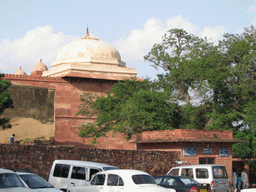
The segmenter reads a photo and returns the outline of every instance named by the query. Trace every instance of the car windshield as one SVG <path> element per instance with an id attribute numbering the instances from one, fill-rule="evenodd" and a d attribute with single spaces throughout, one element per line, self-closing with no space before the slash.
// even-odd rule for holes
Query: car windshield
<path id="1" fill-rule="evenodd" d="M 186 185 L 198 184 L 198 182 L 196 180 L 192 179 L 189 177 L 180 177 L 180 180 Z"/>
<path id="2" fill-rule="evenodd" d="M 135 184 L 156 184 L 155 180 L 150 176 L 148 175 L 134 175 L 132 176 L 132 180 L 133 180 Z"/>
<path id="3" fill-rule="evenodd" d="M 22 175 L 24 174 L 20 175 L 20 176 L 29 187 L 33 189 L 46 188 L 53 188 L 53 186 L 44 179 L 41 177 L 37 175 L 26 174 Z"/>
<path id="4" fill-rule="evenodd" d="M 14 173 L 2 173 L 4 174 L 0 174 L 0 188 L 6 188 L 21 187 L 25 187 L 19 177 Z"/>
<path id="5" fill-rule="evenodd" d="M 103 167 L 103 169 L 104 171 L 109 170 L 120 169 L 117 167 Z"/>

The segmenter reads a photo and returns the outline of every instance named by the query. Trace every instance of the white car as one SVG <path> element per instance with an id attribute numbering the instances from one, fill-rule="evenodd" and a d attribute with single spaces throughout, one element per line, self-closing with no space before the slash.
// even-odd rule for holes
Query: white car
<path id="1" fill-rule="evenodd" d="M 63 192 L 60 190 L 56 189 L 47 181 L 41 177 L 35 174 L 26 172 L 16 172 L 26 184 L 28 188 L 35 189 L 38 191 L 45 192 Z"/>
<path id="2" fill-rule="evenodd" d="M 38 190 L 34 190 L 26 188 L 25 184 L 24 183 L 18 175 L 14 172 L 10 170 L 6 169 L 4 169 L 0 168 L 0 192 L 34 192 Z"/>
<path id="3" fill-rule="evenodd" d="M 72 187 L 68 189 L 68 192 L 132 192 L 130 191 L 139 192 L 176 192 L 176 190 L 172 189 L 168 189 L 158 186 L 153 178 L 147 173 L 142 171 L 122 169 L 117 169 L 115 170 L 111 170 L 99 172 L 95 175 L 88 186 L 82 186 Z"/>

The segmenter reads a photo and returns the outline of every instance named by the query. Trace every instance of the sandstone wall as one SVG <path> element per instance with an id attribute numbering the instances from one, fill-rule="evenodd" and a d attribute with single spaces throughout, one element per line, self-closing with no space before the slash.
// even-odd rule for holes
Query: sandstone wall
<path id="1" fill-rule="evenodd" d="M 8 90 L 10 91 L 12 100 L 13 100 L 13 108 L 7 108 L 2 115 L 10 119 L 14 117 L 19 117 L 32 118 L 38 120 L 43 123 L 54 123 L 54 89 L 50 88 L 35 87 L 23 85 L 11 85 Z"/>
<path id="2" fill-rule="evenodd" d="M 85 120 L 83 116 L 76 116 L 77 112 L 79 111 L 79 107 L 81 103 L 80 96 L 87 92 L 91 92 L 96 93 L 100 95 L 104 95 L 106 91 L 110 89 L 118 81 L 114 80 L 94 79 L 89 79 L 76 77 L 72 78 L 67 77 L 63 78 L 57 77 L 44 77 L 36 75 L 26 76 L 28 75 L 12 75 L 6 74 L 4 79 L 10 80 L 13 88 L 15 86 L 20 87 L 24 86 L 24 90 L 20 90 L 20 94 L 17 93 L 13 98 L 14 102 L 18 103 L 21 102 L 28 103 L 23 105 L 24 112 L 31 112 L 31 115 L 37 116 L 36 112 L 42 112 L 41 117 L 48 113 L 49 111 L 46 113 L 40 110 L 41 105 L 37 105 L 33 110 L 29 109 L 31 103 L 42 103 L 48 100 L 49 95 L 44 92 L 45 90 L 52 91 L 50 97 L 54 96 L 53 100 L 49 100 L 54 102 L 54 106 L 53 110 L 55 129 L 55 141 L 61 143 L 66 143 L 85 144 L 82 138 L 77 137 L 77 127 L 82 123 L 91 122 L 95 121 L 95 118 L 89 118 Z M 25 90 L 30 88 L 37 91 L 32 94 L 26 94 Z M 19 107 L 21 112 L 18 113 L 23 115 L 22 108 L 23 107 Z M 86 144 L 90 144 L 89 140 Z M 32 97 L 34 94 L 35 98 Z M 30 97 L 25 97 L 28 95 Z"/>
<path id="3" fill-rule="evenodd" d="M 104 163 L 116 166 L 120 168 L 135 169 L 145 171 L 149 173 L 153 176 L 162 175 L 167 173 L 171 167 L 175 165 L 175 160 L 180 160 L 180 152 L 149 151 L 131 150 L 117 150 L 95 149 L 84 148 L 64 147 L 53 147 L 37 145 L 18 145 L 0 144 L 0 162 L 1 168 L 5 168 L 17 171 L 25 171 L 32 172 L 39 175 L 48 180 L 48 178 L 51 166 L 54 160 L 59 159 L 63 159 L 91 161 Z"/>

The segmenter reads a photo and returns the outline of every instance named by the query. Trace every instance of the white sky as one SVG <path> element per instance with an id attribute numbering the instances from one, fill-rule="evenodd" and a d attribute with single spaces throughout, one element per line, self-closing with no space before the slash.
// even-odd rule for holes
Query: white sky
<path id="1" fill-rule="evenodd" d="M 256 4 L 255 0 L 174 0 L 63 0 L 0 0 L 0 72 L 12 74 L 21 67 L 29 75 L 33 68 L 40 60 L 50 68 L 51 62 L 55 60 L 58 49 L 79 37 L 85 36 L 87 27 L 89 27 L 90 34 L 115 47 L 121 54 L 122 61 L 126 62 L 127 67 L 136 68 L 138 73 L 138 77 L 142 78 L 148 76 L 153 79 L 158 72 L 149 63 L 145 62 L 143 56 L 147 54 L 155 43 L 160 43 L 162 35 L 172 28 L 182 28 L 189 32 L 202 37 L 206 36 L 216 42 L 221 39 L 222 35 L 226 32 L 231 33 L 236 33 L 241 32 L 244 28 L 256 23 Z"/>

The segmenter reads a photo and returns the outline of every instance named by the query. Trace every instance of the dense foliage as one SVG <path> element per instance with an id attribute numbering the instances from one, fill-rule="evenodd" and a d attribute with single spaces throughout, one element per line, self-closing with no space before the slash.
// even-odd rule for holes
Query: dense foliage
<path id="1" fill-rule="evenodd" d="M 255 154 L 252 147 L 255 141 L 256 115 L 256 88 L 255 73 L 256 67 L 255 63 L 256 59 L 256 29 L 252 26 L 245 29 L 243 33 L 237 34 L 224 34 L 223 38 L 216 46 L 205 38 L 200 38 L 181 29 L 171 29 L 163 37 L 162 43 L 154 45 L 150 52 L 144 57 L 146 61 L 151 62 L 153 67 L 164 69 L 164 73 L 158 75 L 157 81 L 126 81 L 117 83 L 111 91 L 107 92 L 107 97 L 102 97 L 89 95 L 81 97 L 85 101 L 79 113 L 88 117 L 91 115 L 98 115 L 97 121 L 93 123 L 81 126 L 79 134 L 82 137 L 92 137 L 96 139 L 100 136 L 104 135 L 109 131 L 118 131 L 126 134 L 128 140 L 133 135 L 144 131 L 170 129 L 178 128 L 185 129 L 224 130 L 233 130 L 235 138 L 246 140 L 251 142 L 235 144 L 233 148 L 234 155 L 247 158 Z"/>
<path id="2" fill-rule="evenodd" d="M 4 110 L 4 109 L 8 108 L 12 106 L 12 99 L 10 97 L 10 92 L 7 90 L 8 88 L 11 84 L 9 81 L 1 78 L 2 77 L 5 75 L 1 74 L 0 75 L 0 116 L 1 116 Z M 1 117 L 0 120 L 0 126 L 2 126 L 4 128 L 9 125 L 5 125 L 9 122 L 9 119 L 4 117 Z"/>
<path id="3" fill-rule="evenodd" d="M 162 67 L 167 73 L 159 75 L 159 82 L 161 87 L 169 94 L 172 99 L 184 104 L 180 108 L 182 119 L 180 124 L 180 128 L 184 128 L 212 130 L 232 130 L 237 131 L 239 127 L 232 126 L 234 122 L 243 120 L 250 128 L 254 128 L 255 124 L 254 120 L 255 106 L 255 69 L 255 28 L 246 28 L 243 34 L 225 34 L 222 41 L 217 45 L 212 44 L 206 39 L 201 39 L 180 29 L 172 29 L 165 35 L 161 44 L 154 45 L 151 51 L 144 58 L 148 61 L 152 62 L 154 67 Z M 192 100 L 193 95 L 198 95 L 198 101 Z"/>
<path id="4" fill-rule="evenodd" d="M 235 157 L 243 159 L 250 159 L 251 157 L 255 157 L 256 153 L 256 139 L 255 135 L 251 133 L 251 130 L 246 130 L 242 131 L 239 131 L 234 137 L 234 138 L 246 141 L 248 142 L 238 143 L 234 144 L 232 147 L 233 157 Z"/>
<path id="5" fill-rule="evenodd" d="M 94 143 L 98 137 L 106 135 L 107 132 L 112 131 L 117 131 L 125 134 L 128 140 L 133 135 L 135 135 L 143 131 L 164 130 L 177 128 L 178 119 L 179 119 L 177 111 L 178 105 L 169 101 L 168 95 L 163 92 L 160 92 L 153 89 L 154 85 L 148 81 L 139 81 L 135 80 L 126 80 L 122 82 L 118 82 L 110 91 L 106 92 L 106 96 L 99 96 L 92 93 L 88 93 L 80 97 L 84 102 L 81 106 L 79 114 L 84 116 L 87 118 L 96 115 L 98 116 L 97 121 L 80 126 L 79 131 L 79 137 L 90 137 L 94 138 Z"/>

